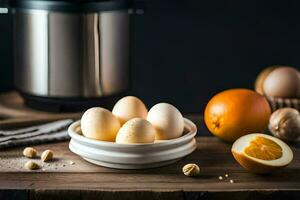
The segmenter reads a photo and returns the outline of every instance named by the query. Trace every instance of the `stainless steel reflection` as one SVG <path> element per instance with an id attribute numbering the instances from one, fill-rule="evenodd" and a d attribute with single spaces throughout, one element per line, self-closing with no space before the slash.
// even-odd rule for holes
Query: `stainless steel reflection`
<path id="1" fill-rule="evenodd" d="M 128 85 L 129 41 L 129 15 L 127 10 L 112 11 L 108 11 L 96 13 L 68 13 L 48 11 L 24 9 L 17 9 L 13 11 L 14 21 L 15 47 L 15 82 L 18 89 L 29 94 L 50 97 L 98 97 L 116 94 L 127 89 Z"/>

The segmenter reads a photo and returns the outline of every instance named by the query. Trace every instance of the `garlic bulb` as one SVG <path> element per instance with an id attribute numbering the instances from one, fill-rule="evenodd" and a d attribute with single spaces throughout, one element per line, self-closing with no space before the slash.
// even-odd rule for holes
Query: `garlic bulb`
<path id="1" fill-rule="evenodd" d="M 281 108 L 276 111 L 271 115 L 269 123 L 269 129 L 273 135 L 283 140 L 288 141 L 295 141 L 300 135 L 300 114 L 298 110 L 291 108 Z"/>

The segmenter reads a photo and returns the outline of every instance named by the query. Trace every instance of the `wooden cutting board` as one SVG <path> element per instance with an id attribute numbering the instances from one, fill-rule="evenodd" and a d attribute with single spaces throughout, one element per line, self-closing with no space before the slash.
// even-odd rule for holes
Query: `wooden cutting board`
<path id="1" fill-rule="evenodd" d="M 35 110 L 31 108 L 25 106 L 22 97 L 15 91 L 11 91 L 13 92 L 4 93 L 0 95 L 0 128 L 15 128 L 20 126 L 24 126 L 36 124 L 46 122 L 69 118 L 74 119 L 78 119 L 83 114 L 78 112 L 74 113 L 52 113 L 43 111 Z"/>

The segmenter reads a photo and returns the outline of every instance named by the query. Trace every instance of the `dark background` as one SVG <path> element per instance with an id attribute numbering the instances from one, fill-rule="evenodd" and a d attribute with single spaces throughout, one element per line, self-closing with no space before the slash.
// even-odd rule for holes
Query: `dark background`
<path id="1" fill-rule="evenodd" d="M 132 22 L 132 40 L 131 93 L 140 97 L 150 106 L 158 102 L 164 101 L 172 103 L 185 112 L 201 112 L 211 96 L 224 89 L 240 87 L 253 88 L 253 83 L 260 70 L 270 65 L 277 64 L 291 65 L 299 69 L 300 63 L 300 4 L 295 1 L 262 1 L 258 0 L 248 1 L 224 0 L 201 1 L 195 0 L 175 0 L 171 1 L 153 0 L 148 0 L 146 14 L 139 16 L 134 16 Z M 12 88 L 12 46 L 11 17 L 3 15 L 0 18 L 0 91 L 4 91 Z"/>

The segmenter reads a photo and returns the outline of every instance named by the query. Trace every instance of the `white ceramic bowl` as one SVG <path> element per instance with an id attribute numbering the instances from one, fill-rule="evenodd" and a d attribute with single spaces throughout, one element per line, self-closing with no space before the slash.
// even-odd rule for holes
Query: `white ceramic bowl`
<path id="1" fill-rule="evenodd" d="M 193 152 L 197 148 L 196 142 L 194 137 L 197 132 L 196 124 L 185 118 L 184 120 L 185 128 L 185 134 L 179 138 L 162 141 L 156 141 L 155 143 L 143 144 L 118 144 L 111 142 L 100 141 L 87 138 L 81 135 L 80 130 L 80 121 L 77 121 L 70 125 L 68 132 L 71 138 L 69 145 L 71 151 L 86 160 L 97 165 L 113 168 L 124 169 L 137 169 L 150 168 L 162 166 L 175 162 Z"/>

